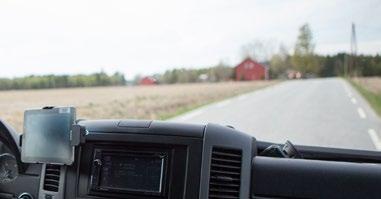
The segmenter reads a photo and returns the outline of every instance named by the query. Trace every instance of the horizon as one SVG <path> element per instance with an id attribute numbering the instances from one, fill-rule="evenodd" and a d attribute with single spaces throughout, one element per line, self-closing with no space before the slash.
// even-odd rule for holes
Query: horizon
<path id="1" fill-rule="evenodd" d="M 14 79 L 18 78 L 22 78 L 32 76 L 47 76 L 51 75 L 56 76 L 63 76 L 68 75 L 66 76 L 85 75 L 89 75 L 97 73 L 104 73 L 110 76 L 116 73 L 118 73 L 123 74 L 127 82 L 133 81 L 136 76 L 144 77 L 148 77 L 153 76 L 158 74 L 162 74 L 166 71 L 164 71 L 153 73 L 141 74 L 137 74 L 132 77 L 130 77 L 124 73 L 120 71 L 116 70 L 117 71 L 105 71 L 102 67 L 101 69 L 97 71 L 93 71 L 85 73 L 53 73 L 33 74 L 29 74 L 21 76 L 8 77 L 4 77 L 0 76 L 0 80 L 2 78 Z M 169 68 L 166 70 L 183 69 L 204 69 L 208 68 L 215 67 L 219 64 L 217 62 L 217 64 L 206 66 L 181 67 L 177 67 Z M 235 64 L 225 64 L 224 66 L 230 67 L 233 68 L 235 67 L 247 58 L 243 57 Z M 329 54 L 319 54 L 317 55 L 323 56 L 327 56 L 341 54 L 349 54 L 346 52 L 337 52 L 339 53 Z M 357 56 L 381 56 L 381 53 L 378 53 L 373 55 L 371 54 L 357 54 Z M 255 59 L 250 57 L 250 59 L 253 59 L 254 61 L 258 61 Z M 258 63 L 262 63 L 264 62 L 262 61 Z"/>

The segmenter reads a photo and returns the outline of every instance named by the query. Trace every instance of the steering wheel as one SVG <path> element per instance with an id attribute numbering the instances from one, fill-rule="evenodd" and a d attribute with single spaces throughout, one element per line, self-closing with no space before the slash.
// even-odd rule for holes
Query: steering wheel
<path id="1" fill-rule="evenodd" d="M 18 174 L 23 172 L 25 168 L 24 164 L 21 161 L 21 154 L 19 144 L 19 138 L 20 138 L 19 134 L 15 132 L 16 131 L 4 122 L 0 120 L 0 184 L 11 182 L 17 178 Z"/>

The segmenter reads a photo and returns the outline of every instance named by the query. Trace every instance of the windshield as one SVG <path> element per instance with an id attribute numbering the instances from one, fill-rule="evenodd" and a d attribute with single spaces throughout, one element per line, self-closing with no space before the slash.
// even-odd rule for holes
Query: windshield
<path id="1" fill-rule="evenodd" d="M 0 2 L 0 119 L 6 121 L 22 133 L 24 109 L 48 106 L 76 106 L 78 119 L 107 119 L 122 118 L 163 120 L 178 122 L 206 124 L 210 122 L 232 126 L 263 141 L 283 143 L 287 140 L 299 145 L 305 145 L 372 150 L 381 150 L 381 2 L 372 0 L 358 1 L 262 1 L 256 0 L 168 1 L 164 0 L 122 1 L 83 0 L 79 1 L 35 1 L 5 0 Z"/>

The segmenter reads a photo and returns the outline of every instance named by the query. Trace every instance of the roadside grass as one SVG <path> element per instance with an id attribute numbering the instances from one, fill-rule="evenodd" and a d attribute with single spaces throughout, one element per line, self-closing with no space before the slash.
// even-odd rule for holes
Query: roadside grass
<path id="1" fill-rule="evenodd" d="M 182 114 L 189 112 L 193 110 L 201 107 L 207 105 L 207 104 L 200 104 L 198 105 L 190 105 L 185 107 L 181 107 L 176 110 L 175 112 L 171 112 L 165 113 L 159 115 L 159 120 L 166 120 Z M 211 103 L 207 103 L 209 104 Z"/>
<path id="2" fill-rule="evenodd" d="M 371 85 L 365 83 L 361 83 L 358 81 L 351 79 L 349 79 L 349 81 L 362 95 L 369 103 L 373 109 L 377 112 L 377 113 L 381 118 L 381 91 L 379 92 L 375 91 L 371 91 L 369 88 Z"/>
<path id="3" fill-rule="evenodd" d="M 204 103 L 197 104 L 193 104 L 183 107 L 178 108 L 175 112 L 170 112 L 159 115 L 159 120 L 167 120 L 176 116 L 178 116 L 186 113 L 204 106 L 206 106 L 213 103 L 223 100 L 224 99 L 220 99 L 216 100 L 212 100 Z M 240 94 L 235 94 L 237 95 L 230 96 L 233 97 Z M 229 98 L 228 96 L 227 98 Z"/>

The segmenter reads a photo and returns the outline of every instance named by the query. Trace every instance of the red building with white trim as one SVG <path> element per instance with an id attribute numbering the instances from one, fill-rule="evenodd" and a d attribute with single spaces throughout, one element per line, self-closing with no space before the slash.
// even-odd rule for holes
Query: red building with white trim
<path id="1" fill-rule="evenodd" d="M 235 67 L 235 77 L 236 81 L 244 81 L 261 80 L 268 79 L 268 67 L 255 61 L 250 58 L 247 58 Z"/>
<path id="2" fill-rule="evenodd" d="M 140 78 L 139 85 L 155 85 L 157 84 L 157 80 L 155 78 L 147 76 L 148 77 L 143 77 L 141 80 Z"/>

